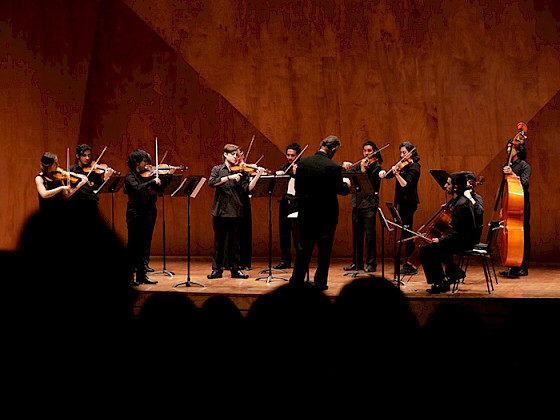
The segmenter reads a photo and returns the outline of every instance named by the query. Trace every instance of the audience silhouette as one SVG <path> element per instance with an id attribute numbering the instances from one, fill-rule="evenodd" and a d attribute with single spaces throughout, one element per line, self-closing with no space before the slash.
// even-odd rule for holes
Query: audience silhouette
<path id="1" fill-rule="evenodd" d="M 392 282 L 380 277 L 359 277 L 350 281 L 336 297 L 330 297 L 308 282 L 300 284 L 286 283 L 257 298 L 244 316 L 230 297 L 213 295 L 198 306 L 186 295 L 178 291 L 154 293 L 147 298 L 136 316 L 134 312 L 135 292 L 128 283 L 125 248 L 95 209 L 66 202 L 53 212 L 33 214 L 23 228 L 18 251 L 0 254 L 9 279 L 19 279 L 5 285 L 9 297 L 3 308 L 13 320 L 6 329 L 12 355 L 30 359 L 29 368 L 53 370 L 65 365 L 93 371 L 98 367 L 121 362 L 130 369 L 148 355 L 202 358 L 208 362 L 191 364 L 221 377 L 226 372 L 235 379 L 259 359 L 265 363 L 251 372 L 255 383 L 283 385 L 289 379 L 293 389 L 314 388 L 324 390 L 339 383 L 355 383 L 363 378 L 382 378 L 391 386 L 398 386 L 399 381 L 420 375 L 430 376 L 430 369 L 458 361 L 465 378 L 472 379 L 492 365 L 509 379 L 508 368 L 528 372 L 525 363 L 528 354 L 534 355 L 544 348 L 555 346 L 554 332 L 558 321 L 557 303 L 548 301 L 525 304 L 513 300 L 505 323 L 490 328 L 473 306 L 456 302 L 442 303 L 421 326 L 404 293 Z M 444 376 L 452 384 L 455 370 Z M 414 363 L 406 360 L 415 357 L 422 368 Z"/>

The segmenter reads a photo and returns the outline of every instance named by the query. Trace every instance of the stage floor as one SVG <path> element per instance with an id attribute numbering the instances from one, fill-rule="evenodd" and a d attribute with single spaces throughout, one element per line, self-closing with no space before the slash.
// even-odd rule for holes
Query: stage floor
<path id="1" fill-rule="evenodd" d="M 428 286 L 421 267 L 417 275 L 404 277 L 402 283 L 394 283 L 408 298 L 412 308 L 421 323 L 443 302 L 465 303 L 477 306 L 478 312 L 490 319 L 501 316 L 513 302 L 540 299 L 560 299 L 560 264 L 532 264 L 527 277 L 507 278 L 497 275 L 498 285 L 493 278 L 493 290 L 489 295 L 482 267 L 477 259 L 471 259 L 464 282 L 460 284 L 458 291 L 435 295 L 427 293 Z M 221 279 L 207 279 L 207 275 L 211 272 L 211 259 L 207 257 L 191 257 L 190 266 L 190 286 L 186 286 L 188 266 L 186 257 L 166 257 L 165 268 L 174 275 L 164 274 L 150 274 L 150 278 L 159 282 L 154 285 L 141 285 L 134 288 L 137 292 L 135 310 L 138 311 L 149 296 L 158 292 L 183 292 L 199 307 L 208 297 L 215 295 L 224 295 L 232 299 L 242 313 L 246 313 L 257 298 L 286 283 L 292 273 L 290 268 L 284 273 L 273 270 L 272 275 L 280 277 L 267 281 L 268 272 L 259 275 L 261 271 L 268 269 L 268 259 L 253 259 L 252 269 L 244 272 L 249 275 L 249 279 L 232 279 L 229 271 L 225 271 Z M 350 263 L 345 259 L 333 259 L 330 266 L 328 288 L 324 293 L 334 301 L 343 287 L 353 280 L 352 276 L 342 269 Z M 383 271 L 380 259 L 378 263 L 378 271 L 374 274 L 390 280 L 394 279 L 393 260 L 385 259 Z M 157 271 L 163 270 L 163 257 L 152 257 L 150 265 Z M 311 261 L 310 272 L 311 280 L 315 269 L 315 261 Z M 496 265 L 496 272 L 503 270 L 502 266 Z M 370 277 L 361 273 L 358 277 Z M 276 265 L 278 260 L 274 259 L 272 265 Z M 193 283 L 201 283 L 205 287 Z"/>

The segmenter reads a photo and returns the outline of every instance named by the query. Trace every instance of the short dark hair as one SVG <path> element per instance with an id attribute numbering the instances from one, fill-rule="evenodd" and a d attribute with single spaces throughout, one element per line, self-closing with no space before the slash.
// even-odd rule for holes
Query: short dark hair
<path id="1" fill-rule="evenodd" d="M 143 160 L 148 158 L 148 153 L 143 150 L 139 149 L 135 149 L 130 153 L 128 157 L 127 164 L 130 169 L 134 169 L 136 168 L 136 164 L 143 161 Z"/>
<path id="2" fill-rule="evenodd" d="M 85 144 L 80 144 L 76 147 L 75 154 L 79 156 L 80 156 L 85 152 L 89 150 L 90 151 L 91 151 L 91 147 L 89 145 Z"/>
<path id="3" fill-rule="evenodd" d="M 456 172 L 449 175 L 450 180 L 451 178 L 452 185 L 457 187 L 456 193 L 459 195 L 463 194 L 464 192 L 467 188 L 467 175 L 463 172 Z"/>
<path id="4" fill-rule="evenodd" d="M 321 143 L 321 147 L 325 147 L 332 151 L 332 150 L 337 148 L 341 146 L 341 142 L 339 138 L 333 135 L 330 135 L 323 139 Z"/>
<path id="5" fill-rule="evenodd" d="M 413 143 L 406 141 L 404 141 L 399 145 L 399 149 L 403 147 L 405 147 L 409 152 L 413 150 L 414 148 L 414 153 L 413 151 L 411 157 L 414 162 L 418 162 L 420 159 Z"/>
<path id="6" fill-rule="evenodd" d="M 286 147 L 285 152 L 288 153 L 286 152 L 290 149 L 295 150 L 297 155 L 299 155 L 300 154 L 302 149 L 301 148 L 298 143 L 291 143 Z"/>
<path id="7" fill-rule="evenodd" d="M 463 173 L 467 178 L 467 180 L 476 180 L 476 177 L 474 173 L 470 171 L 464 171 L 460 172 Z"/>

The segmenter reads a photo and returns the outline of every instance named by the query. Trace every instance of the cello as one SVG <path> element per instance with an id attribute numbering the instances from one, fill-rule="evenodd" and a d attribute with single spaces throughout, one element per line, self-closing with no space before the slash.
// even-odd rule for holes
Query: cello
<path id="1" fill-rule="evenodd" d="M 500 256 L 503 265 L 509 267 L 519 267 L 522 265 L 524 250 L 524 192 L 519 176 L 506 174 L 503 179 L 498 192 L 494 210 L 497 210 L 501 199 L 502 206 L 500 214 L 502 219 L 500 222 Z M 508 159 L 505 166 L 511 166 L 512 160 L 512 149 L 526 140 L 527 125 L 521 122 L 517 126 L 519 133 L 512 139 L 508 143 L 509 150 L 508 155 Z"/>

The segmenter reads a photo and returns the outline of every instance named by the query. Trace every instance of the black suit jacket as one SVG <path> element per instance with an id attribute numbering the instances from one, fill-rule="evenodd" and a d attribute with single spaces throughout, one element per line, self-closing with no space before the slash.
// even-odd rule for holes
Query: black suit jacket
<path id="1" fill-rule="evenodd" d="M 346 195 L 351 192 L 347 184 L 343 182 L 342 173 L 342 167 L 337 163 L 331 160 L 325 152 L 318 151 L 313 155 L 301 158 L 296 171 L 295 178 L 295 185 L 296 195 L 299 201 L 299 213 L 298 217 L 301 223 L 322 224 L 336 225 L 338 222 L 339 208 L 337 195 Z"/>

